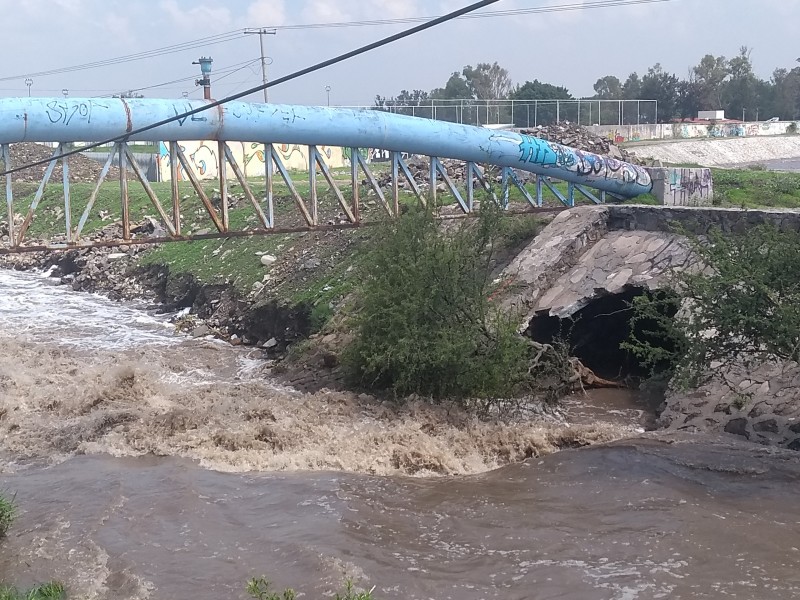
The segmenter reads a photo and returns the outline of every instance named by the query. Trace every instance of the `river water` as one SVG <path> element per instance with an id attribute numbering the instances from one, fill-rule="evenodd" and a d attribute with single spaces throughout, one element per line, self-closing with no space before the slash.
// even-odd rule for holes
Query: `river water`
<path id="1" fill-rule="evenodd" d="M 339 587 L 346 576 L 375 589 L 376 598 L 503 599 L 800 598 L 800 461 L 795 453 L 756 448 L 726 439 L 642 434 L 647 408 L 631 395 L 612 392 L 570 399 L 565 414 L 554 412 L 521 423 L 481 423 L 450 408 L 413 404 L 405 410 L 367 397 L 328 392 L 308 395 L 269 382 L 256 355 L 209 340 L 190 340 L 174 335 L 166 318 L 54 286 L 39 275 L 0 272 L 0 489 L 15 494 L 21 512 L 8 538 L 0 544 L 0 580 L 23 585 L 54 578 L 67 582 L 72 598 L 211 600 L 243 598 L 246 579 L 265 574 L 280 587 L 291 586 L 316 599 Z M 558 450 L 603 441 L 609 445 Z"/>

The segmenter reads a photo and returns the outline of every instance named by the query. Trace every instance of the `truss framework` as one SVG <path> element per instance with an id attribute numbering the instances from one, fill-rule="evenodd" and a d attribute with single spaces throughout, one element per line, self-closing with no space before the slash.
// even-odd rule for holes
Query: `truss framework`
<path id="1" fill-rule="evenodd" d="M 317 146 L 308 146 L 308 198 L 303 198 L 294 180 L 272 144 L 265 144 L 264 194 L 256 194 L 226 142 L 218 141 L 219 198 L 209 196 L 177 141 L 169 141 L 167 145 L 170 159 L 171 191 L 168 205 L 163 204 L 125 142 L 116 143 L 104 164 L 81 216 L 74 214 L 68 159 L 57 159 L 67 145 L 62 143 L 56 147 L 30 204 L 21 208 L 15 200 L 12 174 L 6 175 L 6 209 L 8 233 L 0 244 L 0 253 L 6 253 L 151 243 L 349 228 L 367 224 L 362 217 L 365 195 L 375 194 L 376 201 L 390 217 L 398 216 L 401 211 L 401 197 L 407 190 L 420 204 L 437 203 L 440 181 L 456 201 L 461 212 L 466 216 L 475 211 L 475 189 L 481 189 L 506 210 L 509 206 L 511 187 L 519 191 L 532 211 L 543 210 L 545 188 L 565 207 L 575 206 L 576 193 L 597 204 L 606 202 L 606 192 L 596 193 L 581 185 L 569 183 L 564 195 L 547 176 L 535 175 L 535 194 L 530 192 L 514 169 L 499 166 L 499 175 L 488 176 L 489 164 L 486 169 L 472 162 L 466 162 L 464 188 L 457 186 L 438 157 L 429 157 L 429 189 L 416 180 L 402 152 L 390 152 L 391 185 L 386 190 L 381 186 L 370 164 L 356 147 L 350 149 L 351 162 L 348 195 L 334 176 Z M 117 222 L 122 226 L 119 239 L 91 240 L 85 230 L 115 157 L 119 158 L 120 204 Z M 44 243 L 30 239 L 29 230 L 40 210 L 46 187 L 58 162 L 62 163 L 64 230 L 60 239 Z M 136 224 L 131 219 L 129 185 L 134 179 L 142 186 L 166 235 L 138 238 L 132 231 Z M 180 184 L 182 179 L 189 182 L 202 205 L 212 232 L 184 234 L 182 223 L 184 217 Z M 233 175 L 256 218 L 257 226 L 232 227 L 230 219 L 231 198 L 229 172 Z M 276 215 L 274 186 L 276 178 L 280 178 L 286 186 L 297 212 L 302 218 L 301 224 L 279 223 Z M 319 183 L 321 175 L 336 201 L 343 219 L 337 223 L 321 223 Z M 0 155 L 7 169 L 12 168 L 10 146 L 4 143 L 0 148 Z"/>

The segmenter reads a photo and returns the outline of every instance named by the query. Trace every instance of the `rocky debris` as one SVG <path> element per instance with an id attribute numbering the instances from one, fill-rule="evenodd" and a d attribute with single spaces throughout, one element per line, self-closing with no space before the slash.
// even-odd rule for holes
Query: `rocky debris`
<path id="1" fill-rule="evenodd" d="M 520 130 L 521 133 L 580 150 L 610 157 L 622 161 L 641 165 L 652 166 L 626 150 L 615 145 L 608 138 L 594 134 L 582 126 L 566 121 L 551 125 L 543 125 L 527 129 Z"/>
<path id="2" fill-rule="evenodd" d="M 54 149 L 42 144 L 27 142 L 23 143 L 11 144 L 10 149 L 12 167 L 17 167 L 42 160 L 48 160 L 52 157 Z M 76 154 L 68 158 L 70 177 L 72 183 L 97 181 L 104 165 L 80 154 Z M 14 181 L 29 182 L 40 182 L 47 168 L 47 163 L 18 172 L 13 175 Z M 59 160 L 49 180 L 54 183 L 61 182 L 63 177 L 61 162 Z M 119 171 L 116 167 L 112 167 L 107 175 L 106 180 L 119 179 Z M 135 177 L 131 172 L 129 178 Z"/>
<path id="3" fill-rule="evenodd" d="M 735 435 L 760 444 L 783 447 L 793 450 L 800 450 L 800 364 L 775 361 L 754 367 L 738 366 L 723 373 L 717 372 L 712 379 L 697 389 L 686 391 L 674 390 L 668 395 L 657 424 L 670 431 L 724 433 Z"/>

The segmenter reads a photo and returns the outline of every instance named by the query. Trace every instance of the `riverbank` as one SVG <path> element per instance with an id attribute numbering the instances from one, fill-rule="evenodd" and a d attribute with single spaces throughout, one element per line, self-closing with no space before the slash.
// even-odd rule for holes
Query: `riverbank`
<path id="1" fill-rule="evenodd" d="M 800 160 L 800 135 L 794 134 L 777 137 L 727 138 L 713 138 L 694 140 L 671 140 L 657 143 L 649 142 L 636 142 L 623 144 L 625 149 L 641 159 L 657 160 L 665 164 L 683 165 L 688 164 L 706 167 L 725 168 L 741 168 L 755 164 L 761 164 L 769 161 Z"/>
<path id="2" fill-rule="evenodd" d="M 175 327 L 195 340 L 221 339 L 233 346 L 251 347 L 263 362 L 265 377 L 313 395 L 329 388 L 350 395 L 343 383 L 339 358 L 349 338 L 348 305 L 360 282 L 362 264 L 369 259 L 369 247 L 380 228 L 364 227 L 359 229 L 237 239 L 167 244 L 152 248 L 137 246 L 3 257 L 3 265 L 20 270 L 42 269 L 72 290 L 103 294 L 115 300 L 142 300 L 155 309 L 172 313 Z M 617 309 L 624 309 L 625 290 L 653 289 L 680 255 L 666 232 L 643 234 L 639 243 L 625 230 L 609 234 L 606 215 L 595 224 L 593 218 L 573 232 L 551 233 L 537 251 L 536 239 L 544 224 L 539 216 L 509 217 L 493 268 L 499 284 L 497 300 L 505 303 L 505 293 L 530 289 L 536 295 L 511 301 L 516 308 L 527 306 L 528 318 L 546 309 L 564 319 L 564 307 L 574 307 L 595 319 L 593 301 L 621 299 Z M 725 204 L 800 206 L 800 175 L 745 170 L 716 172 L 719 198 Z M 596 359 L 602 375 L 620 379 L 625 357 L 609 344 L 627 326 L 621 320 L 610 336 L 591 334 L 591 345 L 583 339 L 584 365 Z M 156 235 L 157 225 L 145 213 L 136 236 Z M 116 233 L 118 225 L 99 222 L 93 233 L 99 240 Z M 598 314 L 619 312 L 610 304 Z M 633 229 L 654 221 L 649 216 Z M 652 255 L 634 248 L 653 248 Z M 636 264 L 624 261 L 627 251 Z M 550 255 L 553 265 L 541 261 Z M 591 351 L 593 344 L 603 351 Z"/>

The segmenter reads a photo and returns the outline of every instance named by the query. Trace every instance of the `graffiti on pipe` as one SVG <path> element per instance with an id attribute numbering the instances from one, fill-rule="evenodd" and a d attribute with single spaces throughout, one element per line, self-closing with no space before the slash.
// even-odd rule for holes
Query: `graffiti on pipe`
<path id="1" fill-rule="evenodd" d="M 519 147 L 520 156 L 519 161 L 523 163 L 537 164 L 546 167 L 553 167 L 563 169 L 576 175 L 590 178 L 619 180 L 624 183 L 634 183 L 640 185 L 652 187 L 652 181 L 647 171 L 641 167 L 620 161 L 612 158 L 578 150 L 573 150 L 567 147 L 530 136 L 523 135 Z"/>

